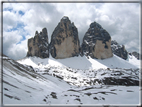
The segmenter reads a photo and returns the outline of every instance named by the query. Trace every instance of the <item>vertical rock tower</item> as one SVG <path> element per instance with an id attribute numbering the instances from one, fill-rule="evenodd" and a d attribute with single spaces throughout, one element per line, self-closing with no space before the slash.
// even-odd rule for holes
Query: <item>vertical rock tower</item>
<path id="1" fill-rule="evenodd" d="M 90 27 L 86 33 L 83 39 L 83 42 L 81 48 L 82 53 L 81 51 L 81 53 L 86 55 L 87 57 L 88 55 L 91 56 L 93 58 L 101 59 L 105 59 L 113 56 L 111 48 L 111 38 L 108 32 L 104 29 L 103 29 L 101 25 L 95 22 L 94 22 L 90 24 Z"/>
<path id="2" fill-rule="evenodd" d="M 78 31 L 75 25 L 74 24 L 73 22 L 72 24 L 68 17 L 64 16 L 58 24 L 54 31 L 53 32 L 51 38 L 50 48 L 50 52 L 53 58 L 60 59 L 72 57 L 74 56 L 78 56 L 79 54 L 80 43 L 79 40 L 78 35 Z"/>
<path id="3" fill-rule="evenodd" d="M 38 33 L 38 31 L 35 32 L 35 34 L 34 38 L 32 38 L 28 39 L 28 50 L 27 54 L 28 58 L 30 56 L 36 56 L 42 58 L 48 58 L 49 56 L 49 52 L 48 37 L 47 30 L 48 29 L 44 28 L 43 27 L 42 32 Z"/>

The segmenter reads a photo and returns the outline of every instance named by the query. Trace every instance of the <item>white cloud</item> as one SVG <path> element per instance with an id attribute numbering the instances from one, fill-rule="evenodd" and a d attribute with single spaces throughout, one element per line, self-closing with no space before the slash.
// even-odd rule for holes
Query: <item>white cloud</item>
<path id="1" fill-rule="evenodd" d="M 137 43 L 132 45 L 131 44 L 131 48 L 128 48 L 130 43 L 130 41 L 134 40 L 139 40 L 139 33 L 140 27 L 139 29 L 140 19 L 140 4 L 136 3 L 106 3 L 106 4 L 101 6 L 99 10 L 98 8 L 98 13 L 100 13 L 97 17 L 97 22 L 101 24 L 110 34 L 113 40 L 114 39 L 119 42 L 117 43 L 123 44 L 125 45 L 127 50 L 130 51 L 134 51 L 139 50 L 139 42 L 137 41 Z"/>
<path id="2" fill-rule="evenodd" d="M 11 49 L 13 49 L 13 46 L 19 42 L 22 38 L 22 36 L 18 34 L 20 33 L 18 31 L 6 32 L 4 30 L 3 35 L 3 53 L 7 55 L 8 55 L 12 54 L 8 51 Z"/>
<path id="3" fill-rule="evenodd" d="M 14 59 L 21 59 L 26 56 L 28 50 L 27 47 L 27 40 L 29 39 L 25 39 L 23 42 L 22 40 L 20 44 L 14 44 L 13 43 L 12 48 L 9 49 L 9 53 L 11 53 L 8 55 Z"/>
<path id="4" fill-rule="evenodd" d="M 16 15 L 12 12 L 8 11 L 4 11 L 6 12 L 3 12 L 3 27 L 4 25 L 3 29 L 5 30 L 10 29 L 14 27 L 16 27 L 16 26 L 17 21 L 16 23 L 17 19 Z"/>
<path id="5" fill-rule="evenodd" d="M 6 9 L 11 9 L 9 12 L 8 10 L 3 12 L 4 37 L 3 42 L 4 50 L 4 54 L 10 55 L 12 57 L 10 58 L 18 59 L 26 56 L 27 50 L 27 42 L 28 38 L 33 37 L 35 34 L 36 29 L 39 33 L 44 27 L 47 27 L 49 40 L 50 40 L 53 31 L 63 16 L 68 16 L 72 23 L 73 21 L 78 30 L 80 41 L 81 44 L 85 33 L 88 29 L 90 24 L 95 21 L 99 23 L 102 27 L 108 31 L 112 38 L 116 40 L 119 44 L 124 44 L 129 51 L 133 51 L 134 50 L 138 51 L 139 43 L 139 29 L 140 5 L 136 3 L 10 3 L 4 3 L 3 7 Z M 13 28 L 17 26 L 19 24 L 17 23 L 22 23 L 24 27 L 20 27 L 16 30 L 7 32 L 8 30 Z M 19 14 L 19 10 L 25 13 L 23 15 Z M 25 36 L 25 40 L 21 39 L 24 38 L 21 36 Z M 8 38 L 12 38 L 9 41 Z M 135 43 L 130 41 L 135 41 Z"/>

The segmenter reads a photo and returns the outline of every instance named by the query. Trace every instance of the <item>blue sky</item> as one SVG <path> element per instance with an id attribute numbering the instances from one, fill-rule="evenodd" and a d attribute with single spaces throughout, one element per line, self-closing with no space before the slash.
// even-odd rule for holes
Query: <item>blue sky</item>
<path id="1" fill-rule="evenodd" d="M 41 32 L 42 28 L 46 27 L 48 31 L 48 36 L 50 41 L 50 38 L 53 31 L 63 16 L 68 16 L 72 23 L 73 21 L 75 25 L 78 29 L 78 33 L 81 44 L 85 33 L 88 29 L 90 24 L 91 23 L 95 21 L 99 23 L 102 27 L 108 31 L 112 39 L 117 41 L 120 45 L 124 44 L 126 49 L 130 52 L 135 51 L 139 52 L 140 40 L 139 42 L 140 33 L 139 35 L 140 27 L 139 29 L 140 23 L 140 4 L 138 3 L 4 3 L 3 6 L 3 53 L 11 58 L 16 59 L 20 59 L 26 56 L 27 50 L 28 50 L 27 45 L 27 40 L 35 35 L 35 31 Z"/>

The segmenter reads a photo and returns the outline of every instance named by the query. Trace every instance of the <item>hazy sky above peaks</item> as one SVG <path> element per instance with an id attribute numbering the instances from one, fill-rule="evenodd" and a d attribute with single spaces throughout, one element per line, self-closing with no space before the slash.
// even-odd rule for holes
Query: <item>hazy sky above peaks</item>
<path id="1" fill-rule="evenodd" d="M 26 56 L 26 54 L 28 50 L 27 44 L 27 40 L 35 35 L 35 31 L 41 32 L 42 28 L 46 27 L 48 31 L 48 37 L 50 41 L 50 39 L 53 31 L 63 16 L 68 16 L 72 23 L 74 21 L 74 25 L 78 28 L 78 34 L 80 39 L 80 43 L 81 43 L 85 33 L 88 29 L 90 24 L 95 21 L 99 23 L 102 27 L 108 31 L 112 39 L 112 40 L 116 40 L 120 45 L 125 45 L 125 48 L 130 52 L 135 51 L 139 52 L 140 44 L 140 26 L 140 4 L 138 3 L 3 3 L 3 53 L 11 58 L 16 59 L 20 59 Z"/>

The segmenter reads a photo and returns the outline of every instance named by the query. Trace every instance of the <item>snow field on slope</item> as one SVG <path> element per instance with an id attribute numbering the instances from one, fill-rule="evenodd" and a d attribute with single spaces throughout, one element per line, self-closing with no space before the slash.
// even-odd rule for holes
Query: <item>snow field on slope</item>
<path id="1" fill-rule="evenodd" d="M 3 72 L 4 72 L 3 76 L 4 82 L 3 86 L 4 90 L 3 97 L 4 104 L 39 104 L 44 103 L 43 99 L 47 93 L 50 93 L 54 91 L 57 93 L 59 93 L 63 91 L 63 90 L 67 90 L 69 87 L 69 85 L 65 82 L 64 81 L 60 81 L 56 78 L 51 76 L 46 76 L 49 78 L 45 78 L 42 76 L 37 74 L 36 76 L 32 76 L 27 73 L 24 72 L 14 67 L 8 62 L 5 62 L 4 60 Z M 62 88 L 63 87 L 65 88 Z"/>
<path id="2" fill-rule="evenodd" d="M 132 55 L 133 56 L 129 55 L 128 56 L 128 62 L 138 67 L 139 68 L 141 67 L 140 63 L 141 65 L 141 60 L 139 60 L 135 57 Z"/>
<path id="3" fill-rule="evenodd" d="M 126 105 L 135 104 L 139 104 L 139 95 L 140 91 L 138 86 L 118 86 L 104 85 L 98 84 L 90 86 L 85 86 L 77 87 L 74 85 L 69 85 L 68 83 L 61 79 L 48 75 L 47 73 L 52 73 L 52 75 L 56 72 L 56 76 L 58 74 L 57 70 L 62 71 L 63 75 L 61 76 L 65 76 L 68 77 L 68 74 L 74 76 L 74 75 L 82 77 L 91 77 L 92 73 L 88 72 L 91 70 L 83 70 L 74 69 L 66 67 L 52 67 L 46 68 L 50 71 L 43 72 L 43 71 L 39 69 L 38 73 L 30 71 L 27 71 L 26 66 L 25 67 L 11 60 L 5 60 L 7 61 L 3 61 L 3 77 L 4 81 L 3 84 L 3 98 L 4 104 L 33 104 L 44 105 L 42 104 L 49 105 L 57 105 L 61 104 L 66 105 L 66 104 L 73 105 L 78 105 L 76 104 L 83 105 L 87 104 L 91 105 L 91 104 L 95 105 L 110 104 L 108 105 L 115 104 L 128 104 Z M 100 74 L 105 73 L 106 69 L 102 70 L 95 70 L 98 71 L 98 75 L 102 75 Z M 133 74 L 133 72 L 129 72 L 129 73 L 125 75 L 128 76 L 128 74 Z M 106 76 L 110 76 L 107 73 Z M 86 71 L 86 73 L 81 72 Z M 13 66 L 16 65 L 18 66 Z"/>
<path id="4" fill-rule="evenodd" d="M 8 80 L 6 81 L 10 84 L 4 83 L 3 89 L 4 87 L 4 100 L 3 98 L 4 104 L 38 104 L 43 105 L 41 104 L 52 105 L 57 105 L 61 104 L 65 105 L 66 104 L 73 105 L 80 104 L 84 105 L 87 104 L 91 105 L 92 104 L 96 105 L 99 104 L 99 105 L 106 104 L 129 104 L 127 105 L 134 104 L 138 104 L 139 102 L 139 90 L 138 86 L 108 86 L 98 85 L 87 87 L 78 87 L 70 86 L 62 81 L 54 77 L 47 75 L 44 76 L 48 79 L 44 82 L 40 76 L 35 82 L 31 76 L 31 79 L 25 78 L 24 81 L 28 81 L 26 82 L 21 81 L 21 76 L 17 75 L 11 75 L 7 74 L 4 79 L 4 80 Z M 57 93 L 54 96 L 50 94 L 54 92 L 55 93 Z M 6 97 L 8 96 L 14 97 L 12 98 Z M 15 80 L 15 76 L 17 77 Z"/>
<path id="5" fill-rule="evenodd" d="M 46 75 L 45 74 L 43 79 L 40 75 L 38 78 L 36 78 L 30 77 L 28 74 L 23 76 L 16 73 L 14 72 L 16 71 L 9 70 L 6 68 L 4 68 L 4 80 L 6 81 L 3 86 L 4 90 L 4 96 L 3 98 L 4 104 L 23 104 L 21 105 L 28 104 L 32 104 L 45 105 L 43 104 L 50 105 L 60 105 L 58 104 L 66 105 L 64 104 L 75 105 L 77 104 L 82 105 L 88 104 L 90 105 L 95 104 L 93 105 L 112 104 L 129 104 L 127 105 L 134 104 L 139 104 L 139 87 L 137 86 L 112 86 L 96 85 L 85 87 L 87 86 L 79 87 L 71 86 L 67 84 L 67 83 L 52 76 Z M 54 92 L 55 94 L 53 95 L 50 94 Z M 48 79 L 45 81 L 45 78 Z"/>
<path id="6" fill-rule="evenodd" d="M 82 56 L 68 58 L 64 59 L 55 59 L 50 56 L 49 58 L 42 59 L 38 57 L 28 57 L 24 59 L 23 59 L 16 61 L 22 64 L 29 65 L 35 68 L 45 68 L 50 66 L 61 67 L 68 67 L 76 69 L 92 69 L 109 68 L 127 68 L 125 69 L 130 68 L 139 68 L 140 66 L 140 62 L 136 61 L 137 63 L 138 64 L 134 64 L 135 62 L 133 64 L 133 59 L 135 60 L 134 58 L 129 61 L 131 62 L 122 59 L 122 58 L 119 57 L 115 55 L 113 55 L 113 57 L 101 60 L 102 59 L 93 59 L 90 57 L 87 58 L 86 56 L 80 57 Z"/>

